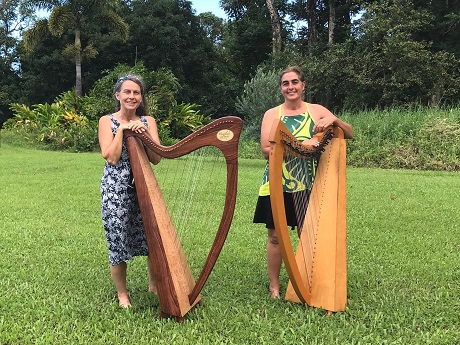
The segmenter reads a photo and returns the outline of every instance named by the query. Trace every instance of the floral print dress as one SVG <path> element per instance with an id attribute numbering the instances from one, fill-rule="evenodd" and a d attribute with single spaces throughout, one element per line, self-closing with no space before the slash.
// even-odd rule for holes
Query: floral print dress
<path id="1" fill-rule="evenodd" d="M 132 172 L 127 148 L 125 140 L 123 139 L 122 151 L 120 159 L 115 165 L 105 164 L 100 188 L 102 204 L 102 219 L 109 252 L 109 261 L 110 265 L 117 265 L 132 259 L 136 256 L 148 256 L 148 249 L 139 206 L 135 188 L 132 183 Z M 112 133 L 115 135 L 120 124 L 112 114 L 110 116 L 112 123 Z M 146 118 L 142 116 L 141 120 L 147 127 L 147 122 Z"/>

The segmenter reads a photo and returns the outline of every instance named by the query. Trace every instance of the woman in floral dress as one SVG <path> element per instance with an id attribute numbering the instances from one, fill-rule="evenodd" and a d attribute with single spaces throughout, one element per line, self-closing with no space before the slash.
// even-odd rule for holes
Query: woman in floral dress
<path id="1" fill-rule="evenodd" d="M 126 144 L 123 138 L 123 131 L 127 128 L 140 133 L 148 131 L 154 140 L 159 144 L 159 139 L 157 127 L 155 120 L 146 114 L 147 105 L 144 93 L 145 89 L 143 83 L 137 75 L 127 75 L 118 79 L 114 87 L 114 96 L 116 100 L 116 113 L 103 116 L 99 119 L 98 135 L 102 156 L 106 161 L 101 183 L 102 217 L 109 253 L 109 260 L 111 276 L 117 290 L 119 305 L 126 308 L 131 306 L 126 284 L 127 261 L 132 259 L 136 256 L 148 256 L 148 250 L 130 163 Z M 147 259 L 148 264 L 149 286 L 149 291 L 155 294 L 157 290 L 152 269 Z M 147 149 L 147 154 L 151 162 L 155 164 L 159 162 L 159 157 Z"/>

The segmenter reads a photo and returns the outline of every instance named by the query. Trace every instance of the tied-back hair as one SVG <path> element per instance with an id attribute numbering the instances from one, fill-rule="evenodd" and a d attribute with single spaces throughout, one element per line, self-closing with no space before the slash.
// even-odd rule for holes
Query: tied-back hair
<path id="1" fill-rule="evenodd" d="M 148 116 L 147 109 L 148 109 L 147 105 L 147 101 L 145 95 L 145 87 L 144 83 L 140 77 L 134 74 L 129 74 L 120 77 L 116 82 L 114 88 L 113 93 L 115 100 L 115 111 L 120 111 L 120 101 L 115 98 L 115 94 L 121 91 L 122 84 L 126 81 L 129 80 L 139 85 L 141 93 L 141 98 L 142 96 L 141 102 L 139 106 L 136 110 L 136 115 L 141 116 Z"/>
<path id="2" fill-rule="evenodd" d="M 297 74 L 301 82 L 305 82 L 305 75 L 301 68 L 298 66 L 292 66 L 288 67 L 280 72 L 279 79 L 279 86 L 281 86 L 282 81 L 282 77 L 287 73 L 293 72 Z"/>

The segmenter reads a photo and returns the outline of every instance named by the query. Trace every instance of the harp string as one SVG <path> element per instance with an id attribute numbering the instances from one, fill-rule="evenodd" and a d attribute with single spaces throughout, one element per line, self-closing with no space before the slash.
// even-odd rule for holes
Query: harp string
<path id="1" fill-rule="evenodd" d="M 309 157 L 305 157 L 301 155 L 293 149 L 287 149 L 285 159 L 287 173 L 290 180 L 295 182 L 297 188 L 293 194 L 293 200 L 297 223 L 298 248 L 302 251 L 300 257 L 307 271 L 306 280 L 307 278 L 306 286 L 311 290 L 313 267 L 316 239 L 316 226 L 315 210 L 318 209 L 318 197 L 311 192 L 316 179 L 322 177 L 316 176 L 316 167 L 315 158 Z"/>
<path id="2" fill-rule="evenodd" d="M 210 247 L 221 218 L 225 197 L 226 169 L 225 159 L 220 150 L 215 147 L 202 147 L 184 156 L 173 159 L 164 159 L 154 168 L 161 191 L 165 199 L 169 214 L 176 232 L 194 273 L 199 273 L 194 270 L 197 265 L 192 266 L 194 262 L 204 262 L 207 251 Z"/>

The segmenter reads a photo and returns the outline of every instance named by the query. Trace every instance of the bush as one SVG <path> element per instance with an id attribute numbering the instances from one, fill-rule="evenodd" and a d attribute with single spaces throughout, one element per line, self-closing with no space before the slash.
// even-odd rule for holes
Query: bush
<path id="1" fill-rule="evenodd" d="M 11 139 L 14 135 L 22 139 L 24 146 L 31 146 L 31 145 L 54 150 L 66 150 L 78 152 L 83 151 L 93 151 L 98 147 L 97 136 L 97 122 L 88 120 L 84 114 L 86 108 L 91 105 L 92 101 L 91 97 L 76 97 L 74 90 L 62 94 L 51 104 L 36 104 L 31 107 L 21 104 L 14 103 L 9 106 L 13 112 L 13 117 L 5 122 L 3 127 L 2 134 L 6 131 L 11 133 L 6 137 Z"/>
<path id="2" fill-rule="evenodd" d="M 99 150 L 97 131 L 98 121 L 101 116 L 114 112 L 115 102 L 113 96 L 113 86 L 119 77 L 128 73 L 134 73 L 142 77 L 146 86 L 146 95 L 148 106 L 148 113 L 153 115 L 158 123 L 160 139 L 163 145 L 170 145 L 185 137 L 209 122 L 209 118 L 199 113 L 198 104 L 178 104 L 174 97 L 180 86 L 178 81 L 170 71 L 163 69 L 151 73 L 140 63 L 133 67 L 119 65 L 111 71 L 106 71 L 106 75 L 96 82 L 89 96 L 77 97 L 74 90 L 63 93 L 51 104 L 37 104 L 30 107 L 15 103 L 10 106 L 14 114 L 13 118 L 4 123 L 3 134 L 9 131 L 9 135 L 3 135 L 4 140 L 18 142 L 15 138 L 21 138 L 22 146 L 33 146 L 56 150 L 85 151 Z"/>
<path id="3" fill-rule="evenodd" d="M 183 138 L 208 122 L 208 118 L 200 114 L 198 108 L 197 104 L 182 103 L 178 105 L 175 96 L 180 89 L 180 85 L 178 80 L 170 70 L 166 69 L 160 69 L 156 71 L 150 71 L 140 62 L 133 67 L 125 65 L 118 65 L 113 70 L 105 71 L 106 75 L 97 81 L 90 92 L 90 96 L 95 100 L 94 104 L 91 109 L 91 118 L 99 119 L 102 116 L 113 112 L 115 107 L 115 101 L 113 95 L 113 89 L 114 85 L 120 76 L 128 74 L 135 74 L 141 77 L 145 85 L 145 89 L 148 106 L 147 113 L 154 117 L 157 121 L 159 129 L 160 139 L 162 143 L 171 143 Z"/>
<path id="4" fill-rule="evenodd" d="M 257 141 L 260 140 L 260 128 L 264 113 L 269 109 L 282 103 L 282 98 L 278 84 L 279 76 L 279 71 L 272 70 L 267 72 L 260 68 L 256 72 L 256 76 L 244 84 L 243 96 L 237 98 L 236 107 L 238 112 L 244 120 L 244 131 L 243 136 Z"/>
<path id="5" fill-rule="evenodd" d="M 427 108 L 411 109 L 405 109 L 397 108 L 384 111 L 369 111 L 352 114 L 348 113 L 339 115 L 339 117 L 353 126 L 355 139 L 347 140 L 347 163 L 349 167 L 379 168 L 388 169 L 403 169 L 447 171 L 460 171 L 460 107 L 441 110 Z M 245 137 L 240 140 L 239 151 L 239 157 L 244 158 L 263 159 L 258 140 Z"/>
<path id="6" fill-rule="evenodd" d="M 373 111 L 356 114 L 345 114 L 340 117 L 354 126 L 355 139 L 347 141 L 347 159 L 349 166 L 360 167 L 398 168 L 407 169 L 460 171 L 460 107 L 442 110 L 428 109 L 417 109 L 413 110 L 395 109 L 384 111 Z"/>

